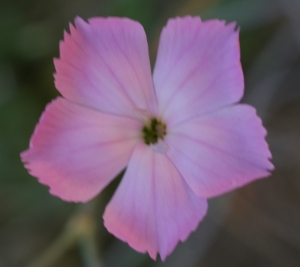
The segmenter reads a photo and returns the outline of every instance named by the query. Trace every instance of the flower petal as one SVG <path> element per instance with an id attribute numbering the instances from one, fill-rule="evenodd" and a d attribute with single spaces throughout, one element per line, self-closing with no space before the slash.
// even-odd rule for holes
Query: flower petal
<path id="1" fill-rule="evenodd" d="M 156 113 L 156 103 L 155 94 L 153 88 L 146 36 L 142 26 L 137 22 L 123 18 L 91 18 L 88 24 L 80 18 L 75 19 L 76 28 L 70 24 L 70 35 L 65 32 L 64 40 L 60 45 L 60 59 L 55 60 L 56 73 L 55 76 L 55 83 L 57 88 L 66 99 L 109 113 L 135 117 L 134 109 L 145 109 L 152 113 Z"/>
<path id="2" fill-rule="evenodd" d="M 50 193 L 59 197 L 67 201 L 84 202 L 88 201 L 100 192 L 127 164 L 133 148 L 139 139 L 138 134 L 142 126 L 140 122 L 133 120 L 103 113 L 70 102 L 61 98 L 59 98 L 48 105 L 33 135 L 29 149 L 21 154 L 22 161 L 25 163 L 25 166 L 33 176 L 37 177 L 41 183 L 50 186 Z"/>
<path id="3" fill-rule="evenodd" d="M 108 231 L 124 241 L 138 251 L 143 252 L 147 251 L 154 260 L 158 251 L 163 261 L 172 252 L 179 240 L 184 241 L 188 236 L 196 227 L 206 213 L 207 203 L 205 199 L 197 198 L 188 187 L 174 166 L 166 156 L 160 153 L 156 153 L 149 147 L 141 143 L 135 148 L 124 177 L 111 201 L 106 208 L 103 218 Z"/>
<path id="4" fill-rule="evenodd" d="M 167 121 L 169 125 L 173 125 L 186 119 L 215 110 L 219 108 L 239 101 L 243 94 L 244 83 L 240 60 L 240 56 L 238 36 L 238 31 L 234 31 L 235 24 L 233 23 L 226 25 L 224 21 L 212 20 L 202 22 L 199 17 L 184 17 L 184 18 L 169 19 L 167 26 L 163 29 L 160 39 L 157 61 L 155 65 L 153 77 L 159 108 L 159 112 Z"/>
<path id="5" fill-rule="evenodd" d="M 255 109 L 247 105 L 235 105 L 237 106 L 228 107 L 221 109 L 211 114 L 199 117 L 193 120 L 179 124 L 169 130 L 169 134 L 166 140 L 169 146 L 167 154 L 196 195 L 200 197 L 212 197 L 226 192 L 246 184 L 256 179 L 269 176 L 268 170 L 272 170 L 274 167 L 268 160 L 271 156 L 268 146 L 265 140 L 266 131 L 263 127 L 260 119 L 256 116 Z"/>

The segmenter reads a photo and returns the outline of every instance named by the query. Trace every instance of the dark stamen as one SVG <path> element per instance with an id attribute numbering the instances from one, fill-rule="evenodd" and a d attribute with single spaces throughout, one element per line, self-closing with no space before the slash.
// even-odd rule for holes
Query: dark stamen
<path id="1" fill-rule="evenodd" d="M 142 130 L 143 134 L 144 142 L 148 145 L 157 143 L 159 139 L 163 140 L 165 135 L 166 135 L 166 125 L 160 121 L 155 118 L 151 118 L 150 122 L 148 126 L 144 126 Z"/>

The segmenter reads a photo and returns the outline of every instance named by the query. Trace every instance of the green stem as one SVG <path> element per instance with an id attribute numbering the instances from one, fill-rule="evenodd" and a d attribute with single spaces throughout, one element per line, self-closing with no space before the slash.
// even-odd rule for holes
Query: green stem
<path id="1" fill-rule="evenodd" d="M 80 245 L 84 263 L 84 266 L 89 267 L 104 267 L 100 260 L 97 247 L 95 238 L 97 229 L 96 225 L 96 221 L 94 215 L 94 210 L 95 205 L 94 201 L 89 203 L 81 206 L 77 212 L 71 217 L 67 223 L 65 228 L 62 232 L 44 252 L 36 259 L 25 267 L 48 267 L 53 265 L 66 251 L 72 247 L 77 243 Z"/>

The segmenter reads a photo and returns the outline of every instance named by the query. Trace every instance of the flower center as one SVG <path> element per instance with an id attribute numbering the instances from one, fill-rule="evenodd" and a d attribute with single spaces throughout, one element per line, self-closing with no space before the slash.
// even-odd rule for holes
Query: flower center
<path id="1" fill-rule="evenodd" d="M 149 124 L 144 126 L 142 130 L 144 142 L 148 145 L 152 144 L 156 144 L 159 140 L 163 140 L 165 135 L 166 135 L 166 125 L 161 121 L 155 118 L 151 118 Z"/>

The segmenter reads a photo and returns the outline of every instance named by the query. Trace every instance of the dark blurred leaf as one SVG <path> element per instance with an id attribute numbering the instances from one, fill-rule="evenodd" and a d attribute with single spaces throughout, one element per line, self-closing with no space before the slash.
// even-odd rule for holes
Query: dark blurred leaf
<path id="1" fill-rule="evenodd" d="M 236 21 L 239 26 L 244 30 L 260 27 L 273 21 L 279 17 L 281 13 L 278 6 L 276 1 L 270 0 L 236 0 L 228 2 L 213 7 L 202 15 L 203 19 L 215 18 L 222 19 L 228 22 Z"/>

